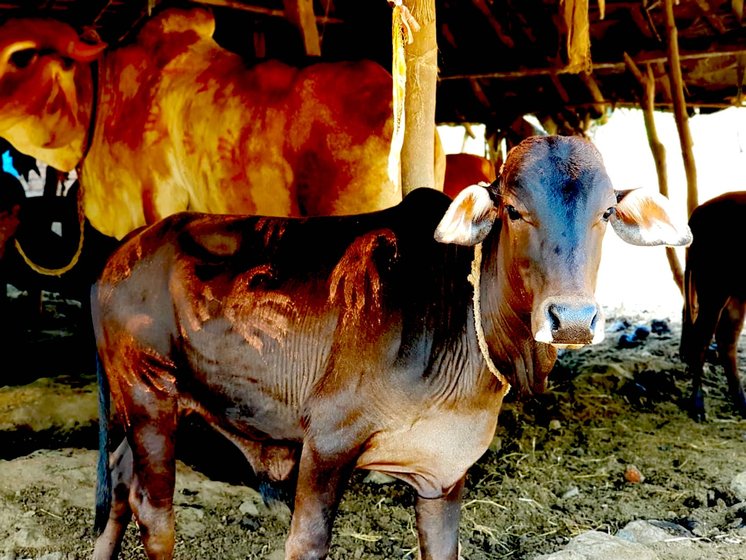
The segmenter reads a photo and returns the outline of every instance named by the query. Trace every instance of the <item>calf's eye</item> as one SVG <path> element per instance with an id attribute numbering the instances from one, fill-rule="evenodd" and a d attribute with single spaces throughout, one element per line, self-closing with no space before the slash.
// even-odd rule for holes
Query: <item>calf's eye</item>
<path id="1" fill-rule="evenodd" d="M 615 208 L 613 207 L 609 207 L 604 213 L 602 217 L 603 221 L 608 221 L 610 218 L 615 212 Z"/>
<path id="2" fill-rule="evenodd" d="M 31 65 L 38 55 L 38 51 L 35 49 L 24 49 L 13 52 L 10 57 L 10 62 L 17 68 L 22 69 L 26 68 Z"/>
<path id="3" fill-rule="evenodd" d="M 514 221 L 519 219 L 521 218 L 521 214 L 520 213 L 514 206 L 510 205 L 506 205 L 506 211 L 509 218 L 509 219 Z"/>

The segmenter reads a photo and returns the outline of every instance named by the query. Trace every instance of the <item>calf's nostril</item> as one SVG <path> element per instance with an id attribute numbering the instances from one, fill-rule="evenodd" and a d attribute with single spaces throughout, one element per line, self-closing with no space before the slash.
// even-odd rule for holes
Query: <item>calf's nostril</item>
<path id="1" fill-rule="evenodd" d="M 551 328 L 552 332 L 558 331 L 562 326 L 562 322 L 561 317 L 563 313 L 563 307 L 555 304 L 550 304 L 547 310 Z"/>

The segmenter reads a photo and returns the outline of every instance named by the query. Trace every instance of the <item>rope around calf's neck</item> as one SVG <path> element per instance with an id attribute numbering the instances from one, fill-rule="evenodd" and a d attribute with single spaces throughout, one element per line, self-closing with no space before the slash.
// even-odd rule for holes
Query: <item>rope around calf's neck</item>
<path id="1" fill-rule="evenodd" d="M 471 271 L 467 278 L 473 287 L 473 307 L 476 333 L 479 347 L 484 360 L 489 370 L 500 382 L 504 388 L 504 392 L 503 397 L 510 389 L 510 384 L 504 376 L 499 371 L 490 356 L 485 337 L 481 317 L 480 284 L 481 267 L 482 259 L 482 244 L 481 242 L 474 245 L 474 257 L 472 261 Z"/>

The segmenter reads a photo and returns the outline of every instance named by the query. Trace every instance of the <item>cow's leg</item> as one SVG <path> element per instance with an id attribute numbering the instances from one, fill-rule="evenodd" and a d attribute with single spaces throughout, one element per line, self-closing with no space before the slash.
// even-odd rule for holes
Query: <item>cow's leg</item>
<path id="1" fill-rule="evenodd" d="M 310 442 L 306 442 L 301 453 L 293 513 L 289 535 L 286 542 L 285 560 L 319 560 L 325 558 L 329 548 L 333 523 L 339 502 L 354 465 L 356 455 L 350 452 L 331 455 L 323 454 Z"/>
<path id="2" fill-rule="evenodd" d="M 133 453 L 133 483 L 130 490 L 129 503 L 139 527 L 146 554 L 149 560 L 170 560 L 173 556 L 175 537 L 175 517 L 173 509 L 173 497 L 175 486 L 175 455 L 176 411 L 174 406 L 173 413 L 153 416 L 146 423 L 134 427 L 129 438 Z"/>
<path id="3" fill-rule="evenodd" d="M 417 497 L 415 505 L 416 520 L 421 560 L 457 560 L 459 556 L 458 530 L 460 521 L 461 496 L 464 485 L 464 477 L 445 495 L 439 498 L 427 498 Z"/>
<path id="4" fill-rule="evenodd" d="M 93 557 L 94 560 L 109 560 L 118 556 L 122 540 L 131 517 L 132 513 L 129 503 L 129 496 L 133 481 L 132 462 L 132 453 L 126 438 L 111 455 L 109 462 L 112 480 L 112 499 L 109 517 L 103 532 L 96 540 Z"/>
<path id="5" fill-rule="evenodd" d="M 746 416 L 746 398 L 738 370 L 737 359 L 737 352 L 738 342 L 744 323 L 746 308 L 746 303 L 735 299 L 731 298 L 721 314 L 716 333 L 716 339 L 720 361 L 723 367 L 728 382 L 730 394 L 735 407 L 741 415 Z"/>
<path id="6" fill-rule="evenodd" d="M 143 357 L 126 348 L 117 354 L 113 363 L 104 363 L 109 375 L 113 407 L 119 412 L 132 455 L 132 481 L 129 491 L 129 506 L 138 525 L 146 555 L 149 560 L 169 560 L 173 557 L 175 521 L 173 506 L 173 495 L 175 487 L 175 441 L 178 411 L 178 394 L 173 383 L 174 375 L 172 365 L 150 352 Z M 135 360 L 116 363 L 123 358 L 131 358 L 134 353 Z"/>
<path id="7" fill-rule="evenodd" d="M 702 387 L 703 370 L 705 359 L 705 354 L 715 332 L 719 317 L 725 301 L 719 302 L 700 300 L 699 312 L 693 325 L 690 334 L 687 338 L 687 348 L 682 349 L 685 353 L 688 372 L 692 380 L 692 387 L 689 414 L 697 421 L 704 421 L 706 417 L 705 410 L 704 395 Z"/>

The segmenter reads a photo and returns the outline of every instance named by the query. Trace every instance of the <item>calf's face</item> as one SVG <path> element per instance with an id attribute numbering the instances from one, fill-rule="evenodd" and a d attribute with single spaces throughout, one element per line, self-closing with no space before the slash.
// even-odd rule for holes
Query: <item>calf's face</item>
<path id="1" fill-rule="evenodd" d="M 509 268 L 511 286 L 518 289 L 510 304 L 531 314 L 532 333 L 536 341 L 560 346 L 589 344 L 601 341 L 604 335 L 603 315 L 594 295 L 603 237 L 608 223 L 615 211 L 616 197 L 609 178 L 596 151 L 587 143 L 558 138 L 553 142 L 529 142 L 520 144 L 507 160 L 501 176 L 498 200 L 501 219 L 500 245 L 504 253 L 500 263 Z"/>
<path id="2" fill-rule="evenodd" d="M 690 242 L 691 235 L 685 220 L 676 220 L 670 211 L 668 200 L 657 193 L 641 190 L 615 191 L 603 165 L 601 155 L 590 142 L 579 137 L 540 136 L 527 139 L 510 151 L 497 181 L 488 187 L 477 185 L 468 187 L 456 197 L 436 230 L 437 241 L 471 245 L 481 242 L 489 235 L 500 236 L 488 245 L 497 253 L 489 259 L 499 270 L 482 272 L 497 279 L 497 297 L 522 317 L 526 317 L 535 341 L 559 347 L 575 347 L 600 342 L 604 336 L 603 311 L 594 296 L 604 234 L 608 223 L 624 241 L 637 245 L 684 245 Z"/>

